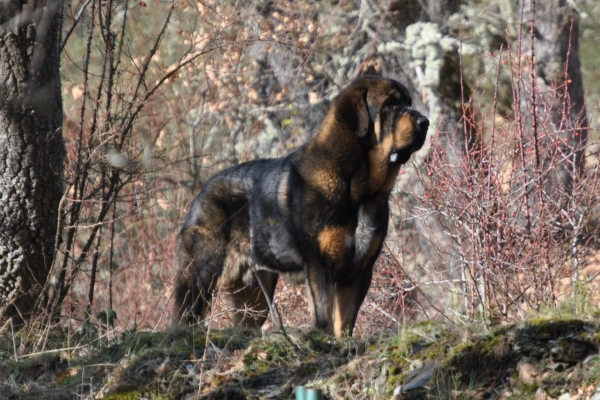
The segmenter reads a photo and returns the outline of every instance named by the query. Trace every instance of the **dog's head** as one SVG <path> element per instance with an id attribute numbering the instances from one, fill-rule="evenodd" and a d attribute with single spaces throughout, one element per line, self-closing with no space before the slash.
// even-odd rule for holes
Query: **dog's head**
<path id="1" fill-rule="evenodd" d="M 421 148 L 424 142 L 429 124 L 429 120 L 417 111 L 411 109 L 412 99 L 406 87 L 394 80 L 377 77 L 366 76 L 353 81 L 340 95 L 336 103 L 335 117 L 337 121 L 345 125 L 360 137 L 365 137 L 366 141 L 374 148 L 383 147 L 387 150 L 387 157 L 391 163 L 404 163 L 409 159 L 410 155 Z"/>
<path id="2" fill-rule="evenodd" d="M 368 150 L 370 163 L 370 192 L 391 190 L 400 166 L 406 162 L 414 152 L 420 149 L 424 144 L 429 123 L 428 119 L 417 111 L 411 108 L 412 100 L 406 87 L 394 80 L 371 76 L 365 76 L 354 81 L 341 93 L 335 103 L 335 118 L 337 122 L 343 124 L 357 135 Z"/>

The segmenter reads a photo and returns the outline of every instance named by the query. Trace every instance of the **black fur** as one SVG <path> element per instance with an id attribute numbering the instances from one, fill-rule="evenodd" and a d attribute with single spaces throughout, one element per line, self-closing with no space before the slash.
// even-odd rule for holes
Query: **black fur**
<path id="1" fill-rule="evenodd" d="M 228 298 L 238 310 L 233 316 L 235 324 L 260 326 L 266 318 L 267 305 L 265 294 L 258 288 L 254 267 L 258 269 L 268 297 L 272 298 L 279 273 L 295 281 L 305 281 L 315 326 L 337 335 L 352 333 L 358 310 L 369 288 L 374 264 L 380 252 L 388 227 L 388 199 L 400 166 L 424 143 L 429 121 L 419 113 L 410 109 L 411 100 L 406 89 L 398 82 L 376 77 L 363 77 L 353 82 L 334 102 L 319 131 L 308 143 L 284 158 L 257 160 L 226 169 L 209 180 L 192 203 L 178 239 L 178 262 L 180 271 L 175 290 L 175 322 L 205 316 L 213 291 L 219 287 L 228 292 Z"/>

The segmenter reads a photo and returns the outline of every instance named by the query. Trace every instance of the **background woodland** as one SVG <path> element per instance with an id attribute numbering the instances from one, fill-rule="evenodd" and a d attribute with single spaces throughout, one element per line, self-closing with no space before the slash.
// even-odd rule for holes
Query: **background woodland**
<path id="1" fill-rule="evenodd" d="M 452 321 L 458 324 L 479 321 L 487 325 L 518 321 L 531 311 L 567 303 L 576 311 L 596 302 L 600 270 L 598 250 L 598 108 L 599 94 L 600 5 L 593 1 L 416 1 L 276 1 L 109 1 L 81 0 L 35 8 L 40 16 L 37 29 L 44 25 L 43 13 L 54 13 L 61 27 L 54 50 L 58 52 L 62 106 L 63 169 L 56 201 L 55 231 L 45 232 L 47 254 L 34 274 L 9 251 L 0 254 L 3 316 L 20 315 L 41 328 L 51 322 L 73 327 L 162 328 L 169 321 L 176 236 L 191 199 L 211 175 L 228 166 L 260 157 L 281 157 L 306 142 L 320 124 L 332 99 L 354 78 L 369 73 L 397 79 L 409 88 L 415 107 L 432 121 L 426 146 L 402 169 L 392 201 L 392 222 L 371 290 L 359 316 L 356 332 L 360 337 L 385 329 L 397 330 L 407 321 L 426 318 Z M 308 325 L 303 288 L 280 282 L 276 299 L 286 325 Z M 211 316 L 217 327 L 228 322 L 218 301 Z M 14 76 L 4 72 L 5 89 Z M 5 166 L 3 187 L 11 185 Z M 4 237 L 16 237 L 5 224 Z M 19 312 L 7 305 L 19 303 Z M 11 11 L 5 1 L 2 12 Z"/>

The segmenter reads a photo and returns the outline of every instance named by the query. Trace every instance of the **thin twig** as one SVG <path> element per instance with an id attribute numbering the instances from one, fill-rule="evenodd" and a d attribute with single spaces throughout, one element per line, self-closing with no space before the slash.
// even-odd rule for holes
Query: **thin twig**
<path id="1" fill-rule="evenodd" d="M 81 18 L 84 11 L 87 7 L 92 1 L 93 0 L 86 0 L 86 2 L 81 6 L 74 19 L 73 22 L 65 34 L 62 43 L 61 43 L 59 52 L 62 53 L 67 42 L 70 36 L 75 28 L 78 24 Z"/>

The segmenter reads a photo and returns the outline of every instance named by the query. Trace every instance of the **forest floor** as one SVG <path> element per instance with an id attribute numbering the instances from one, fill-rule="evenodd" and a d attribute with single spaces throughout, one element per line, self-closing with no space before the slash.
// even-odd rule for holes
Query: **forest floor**
<path id="1" fill-rule="evenodd" d="M 475 324 L 459 328 L 436 322 L 424 322 L 404 326 L 400 332 L 389 332 L 363 339 L 351 338 L 336 339 L 315 331 L 286 328 L 287 334 L 275 331 L 266 333 L 256 330 L 209 330 L 199 327 L 178 327 L 160 331 L 132 331 L 102 335 L 98 330 L 71 336 L 61 329 L 51 330 L 33 340 L 6 327 L 0 334 L 0 399 L 293 399 L 296 386 L 320 388 L 327 399 L 600 399 L 600 319 L 593 315 L 582 320 L 561 316 L 539 317 L 516 324 L 484 329 Z M 43 350 L 33 351 L 43 342 Z"/>

